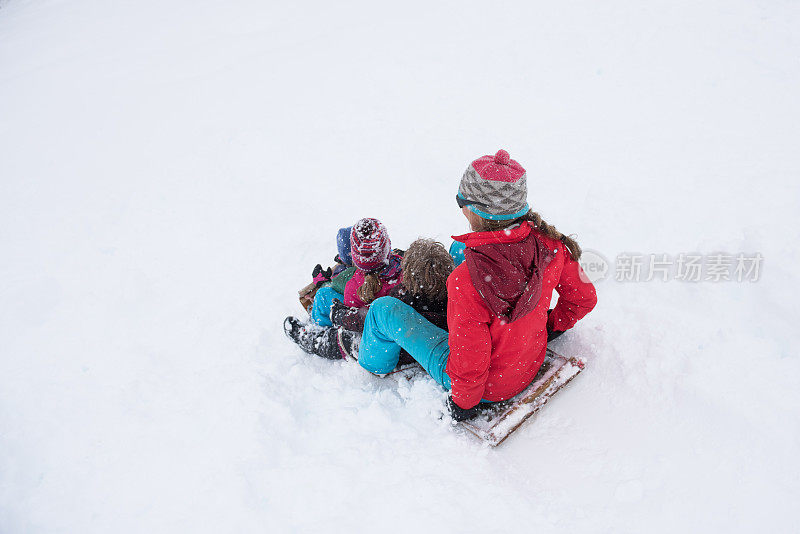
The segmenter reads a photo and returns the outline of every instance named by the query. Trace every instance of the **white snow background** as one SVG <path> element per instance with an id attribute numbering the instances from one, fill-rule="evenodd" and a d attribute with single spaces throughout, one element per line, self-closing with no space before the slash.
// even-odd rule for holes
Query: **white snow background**
<path id="1" fill-rule="evenodd" d="M 794 1 L 516 2 L 364 2 L 5 0 L 0 3 L 0 533 L 331 531 L 336 532 L 797 532 L 800 495 L 800 403 L 797 323 L 800 226 L 800 4 Z M 283 337 L 282 318 L 302 312 L 295 296 L 314 264 L 334 257 L 336 229 L 367 215 L 384 220 L 397 247 L 424 235 L 444 240 L 467 229 L 453 196 L 468 161 L 503 147 L 527 168 L 531 203 L 550 222 L 612 260 L 620 253 L 761 252 L 765 258 L 759 282 L 599 282 L 599 307 L 554 345 L 562 353 L 589 357 L 588 369 L 499 449 L 486 449 L 443 419 L 444 395 L 429 379 L 406 383 L 371 376 L 357 367 L 307 356 Z"/>

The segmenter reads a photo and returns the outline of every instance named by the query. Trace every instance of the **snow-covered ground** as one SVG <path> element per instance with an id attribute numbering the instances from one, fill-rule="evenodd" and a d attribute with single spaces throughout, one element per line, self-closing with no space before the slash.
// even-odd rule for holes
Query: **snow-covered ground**
<path id="1" fill-rule="evenodd" d="M 800 372 L 797 306 L 800 227 L 800 5 L 794 1 L 433 3 L 208 1 L 1 0 L 0 5 L 0 532 L 227 532 L 284 531 L 797 532 L 796 504 L 800 501 Z M 612 262 L 622 253 L 762 253 L 764 260 L 758 282 L 618 282 L 611 278 L 598 283 L 599 306 L 555 345 L 560 352 L 589 357 L 587 371 L 499 449 L 486 449 L 442 419 L 443 395 L 429 379 L 408 383 L 374 377 L 356 367 L 307 357 L 283 337 L 281 320 L 300 311 L 295 291 L 307 282 L 311 266 L 333 257 L 335 230 L 367 215 L 384 219 L 397 247 L 421 235 L 444 240 L 466 228 L 452 197 L 469 160 L 504 147 L 529 170 L 530 201 L 548 220 Z"/>

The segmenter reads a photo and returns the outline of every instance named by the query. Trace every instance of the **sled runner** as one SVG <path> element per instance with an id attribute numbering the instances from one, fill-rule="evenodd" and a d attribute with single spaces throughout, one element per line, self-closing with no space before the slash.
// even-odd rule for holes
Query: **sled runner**
<path id="1" fill-rule="evenodd" d="M 585 366 L 585 358 L 567 358 L 547 349 L 545 360 L 539 372 L 532 383 L 514 399 L 497 403 L 487 404 L 475 418 L 458 424 L 491 446 L 497 446 L 522 425 L 530 417 L 539 411 L 556 392 L 572 380 Z"/>
<path id="2" fill-rule="evenodd" d="M 398 379 L 403 378 L 408 380 L 412 380 L 418 376 L 427 374 L 418 363 L 414 362 L 412 363 L 401 363 L 391 371 L 384 375 L 378 375 L 383 377 L 390 376 Z"/>

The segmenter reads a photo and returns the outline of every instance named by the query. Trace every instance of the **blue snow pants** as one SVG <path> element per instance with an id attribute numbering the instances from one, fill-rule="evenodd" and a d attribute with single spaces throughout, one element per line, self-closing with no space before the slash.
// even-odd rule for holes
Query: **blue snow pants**
<path id="1" fill-rule="evenodd" d="M 311 315 L 311 320 L 318 325 L 323 326 L 333 326 L 330 317 L 331 310 L 334 298 L 344 301 L 344 295 L 338 292 L 331 287 L 327 285 L 318 289 L 314 297 L 313 305 Z"/>
<path id="2" fill-rule="evenodd" d="M 393 370 L 398 364 L 400 350 L 405 349 L 428 373 L 437 382 L 447 390 L 451 390 L 451 381 L 445 370 L 449 355 L 448 333 L 430 322 L 410 306 L 393 297 L 380 297 L 371 304 L 367 315 L 363 334 L 360 342 L 358 362 L 363 367 L 374 374 L 385 374 Z"/>

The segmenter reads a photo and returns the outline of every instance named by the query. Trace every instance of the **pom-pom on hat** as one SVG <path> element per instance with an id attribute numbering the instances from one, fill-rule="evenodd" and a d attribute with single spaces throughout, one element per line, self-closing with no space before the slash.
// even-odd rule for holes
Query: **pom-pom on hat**
<path id="1" fill-rule="evenodd" d="M 466 207 L 483 218 L 493 220 L 511 220 L 525 215 L 530 208 L 527 202 L 526 170 L 517 162 L 511 159 L 508 152 L 501 149 L 493 156 L 487 155 L 472 161 L 462 177 L 457 196 L 459 206 Z"/>
<path id="2" fill-rule="evenodd" d="M 372 271 L 382 268 L 387 264 L 391 251 L 391 243 L 386 228 L 379 220 L 372 218 L 363 218 L 352 227 L 350 235 L 352 262 L 358 268 L 365 271 Z"/>

